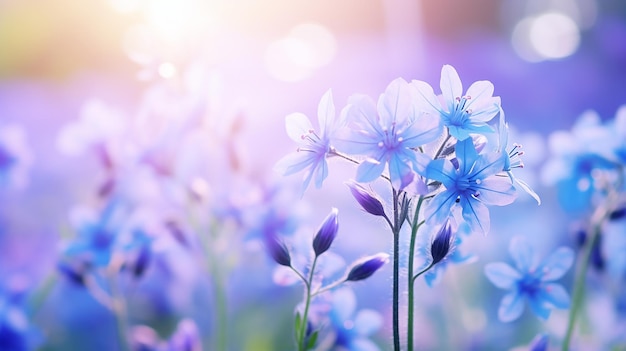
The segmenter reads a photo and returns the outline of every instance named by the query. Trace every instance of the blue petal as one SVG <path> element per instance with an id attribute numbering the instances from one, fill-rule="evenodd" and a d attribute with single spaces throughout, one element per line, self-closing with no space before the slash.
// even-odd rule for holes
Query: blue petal
<path id="1" fill-rule="evenodd" d="M 318 121 L 320 128 L 320 132 L 323 137 L 327 135 L 331 132 L 334 123 L 335 115 L 335 107 L 333 101 L 332 95 L 332 91 L 329 89 L 322 97 L 318 106 Z"/>
<path id="2" fill-rule="evenodd" d="M 497 262 L 485 265 L 484 272 L 487 277 L 493 284 L 499 288 L 504 289 L 510 289 L 514 288 L 516 283 L 521 277 L 520 273 L 506 263 Z"/>
<path id="3" fill-rule="evenodd" d="M 389 169 L 391 181 L 394 188 L 399 190 L 403 189 L 410 184 L 413 180 L 415 176 L 410 165 L 403 161 L 397 154 L 393 154 L 389 161 Z"/>
<path id="4" fill-rule="evenodd" d="M 529 244 L 525 238 L 521 236 L 517 236 L 510 240 L 509 251 L 514 261 L 518 270 L 523 273 L 530 272 L 534 268 L 535 262 L 535 256 L 533 247 Z"/>
<path id="5" fill-rule="evenodd" d="M 570 300 L 569 295 L 563 286 L 557 284 L 551 283 L 553 284 L 547 284 L 541 288 L 541 291 L 539 297 L 542 300 L 554 306 L 554 307 L 564 309 L 570 307 Z"/>
<path id="6" fill-rule="evenodd" d="M 315 181 L 316 188 L 321 188 L 323 181 L 327 178 L 328 174 L 328 166 L 325 158 L 321 158 L 323 159 L 319 160 L 316 166 L 316 170 Z"/>
<path id="7" fill-rule="evenodd" d="M 372 159 L 367 159 L 362 162 L 359 166 L 357 170 L 356 181 L 359 182 L 369 182 L 373 181 L 379 177 L 382 173 L 385 167 L 385 163 Z"/>
<path id="8" fill-rule="evenodd" d="M 463 175 L 469 174 L 470 171 L 474 165 L 478 158 L 478 154 L 474 146 L 472 138 L 469 138 L 462 141 L 458 141 L 455 147 L 456 158 L 459 160 L 459 173 Z"/>
<path id="9" fill-rule="evenodd" d="M 431 161 L 426 168 L 426 176 L 427 178 L 441 182 L 449 191 L 454 191 L 456 182 L 457 174 L 455 169 L 452 163 L 447 160 L 441 159 Z"/>
<path id="10" fill-rule="evenodd" d="M 518 291 L 514 291 L 509 293 L 502 298 L 498 311 L 498 318 L 503 322 L 510 322 L 520 317 L 522 313 L 524 308 L 524 304 L 523 297 L 516 292 Z"/>
<path id="11" fill-rule="evenodd" d="M 484 234 L 488 233 L 490 229 L 490 222 L 489 211 L 487 207 L 481 202 L 470 197 L 461 197 L 460 204 L 462 208 L 462 215 L 465 220 L 469 225 L 472 232 L 480 232 Z"/>
<path id="12" fill-rule="evenodd" d="M 510 204 L 515 200 L 517 196 L 515 190 L 508 177 L 501 177 L 493 176 L 482 181 L 479 185 L 475 186 L 479 191 L 479 195 L 478 199 L 485 204 L 492 205 L 502 206 Z"/>
<path id="13" fill-rule="evenodd" d="M 545 260 L 542 269 L 541 267 L 543 273 L 542 278 L 543 281 L 550 281 L 558 279 L 562 277 L 569 269 L 572 265 L 574 261 L 575 256 L 574 251 L 570 249 L 565 247 L 560 247 Z"/>
<path id="14" fill-rule="evenodd" d="M 400 124 L 405 121 L 407 117 L 411 114 L 413 109 L 412 104 L 412 97 L 410 92 L 408 83 L 403 78 L 397 78 L 390 83 L 384 93 L 380 97 L 378 101 L 377 110 L 379 114 L 382 125 L 391 126 L 394 122 Z"/>
<path id="15" fill-rule="evenodd" d="M 546 305 L 544 300 L 538 296 L 534 298 L 529 298 L 529 304 L 531 309 L 536 316 L 543 320 L 547 320 L 551 312 L 547 305 Z"/>
<path id="16" fill-rule="evenodd" d="M 437 195 L 432 199 L 428 205 L 425 210 L 426 221 L 429 223 L 442 223 L 451 214 L 451 210 L 455 203 L 457 197 L 456 193 L 447 190 Z"/>

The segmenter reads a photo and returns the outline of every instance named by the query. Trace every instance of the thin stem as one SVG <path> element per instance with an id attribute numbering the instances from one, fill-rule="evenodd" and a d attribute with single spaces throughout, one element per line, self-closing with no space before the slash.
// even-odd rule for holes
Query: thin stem
<path id="1" fill-rule="evenodd" d="M 298 351 L 306 351 L 306 331 L 308 324 L 308 313 L 310 305 L 311 299 L 311 286 L 312 282 L 317 261 L 317 257 L 316 255 L 312 263 L 311 269 L 309 273 L 309 277 L 307 281 L 305 281 L 306 296 L 305 307 L 303 315 L 301 322 L 300 330 L 298 333 Z"/>
<path id="2" fill-rule="evenodd" d="M 569 351 L 571 340 L 575 328 L 578 312 L 582 306 L 585 290 L 586 276 L 594 246 L 596 245 L 601 232 L 601 228 L 612 210 L 619 199 L 619 190 L 622 187 L 624 179 L 623 168 L 618 168 L 618 180 L 613 189 L 609 189 L 607 197 L 604 206 L 599 206 L 592 215 L 590 227 L 589 236 L 585 242 L 585 246 L 582 255 L 582 260 L 579 264 L 578 270 L 576 276 L 566 334 L 563 341 L 562 348 L 563 351 Z"/>
<path id="3" fill-rule="evenodd" d="M 436 153 L 435 152 L 434 157 L 433 159 L 437 159 L 443 151 L 445 147 L 445 146 L 451 137 L 451 136 L 448 132 L 447 136 L 443 142 L 440 146 Z"/>
<path id="4" fill-rule="evenodd" d="M 120 351 L 126 351 L 130 350 L 128 332 L 128 318 L 125 300 L 120 291 L 118 279 L 119 272 L 123 265 L 124 261 L 122 257 L 117 255 L 114 255 L 109 266 L 105 272 L 111 291 L 110 301 L 111 305 L 110 305 L 115 318 Z"/>
<path id="5" fill-rule="evenodd" d="M 362 163 L 352 158 L 333 149 L 332 148 L 329 152 L 329 155 L 332 155 L 337 156 L 354 164 L 359 165 Z M 383 174 L 382 173 L 380 177 L 381 177 L 387 180 L 387 181 L 391 181 L 390 177 L 387 176 Z"/>
<path id="6" fill-rule="evenodd" d="M 393 327 L 394 351 L 400 351 L 399 315 L 399 238 L 400 236 L 398 227 L 400 227 L 399 222 L 398 197 L 398 193 L 394 188 L 393 191 L 394 216 L 393 235 L 393 307 L 392 305 L 393 313 Z"/>
<path id="7" fill-rule="evenodd" d="M 419 213 L 424 199 L 421 195 L 415 209 L 414 218 L 412 222 L 412 228 L 409 251 L 408 272 L 407 276 L 408 278 L 408 314 L 407 337 L 407 350 L 413 350 L 414 303 L 414 288 L 413 281 L 414 259 L 415 248 L 417 233 L 419 229 L 424 223 L 424 221 L 419 222 Z"/>

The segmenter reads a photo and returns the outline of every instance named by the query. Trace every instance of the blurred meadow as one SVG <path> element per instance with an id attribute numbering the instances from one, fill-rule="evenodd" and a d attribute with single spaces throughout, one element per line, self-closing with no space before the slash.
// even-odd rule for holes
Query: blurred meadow
<path id="1" fill-rule="evenodd" d="M 353 94 L 366 94 L 376 101 L 394 79 L 425 81 L 438 93 L 443 65 L 454 66 L 466 90 L 475 81 L 490 80 L 507 116 L 511 140 L 524 146 L 524 167 L 515 171 L 541 198 L 541 205 L 519 188 L 516 201 L 507 207 L 490 207 L 491 230 L 464 236 L 462 251 L 473 257 L 460 264 L 450 264 L 435 285 L 418 278 L 415 285 L 415 350 L 542 350 L 529 345 L 536 335 L 548 335 L 549 343 L 543 350 L 562 349 L 572 307 L 555 309 L 543 320 L 527 307 L 515 321 L 502 322 L 498 310 L 505 292 L 484 274 L 486 265 L 495 262 L 517 263 L 509 254 L 511 238 L 523 236 L 542 260 L 562 246 L 575 251 L 577 259 L 558 281 L 572 298 L 581 266 L 587 267 L 570 350 L 626 350 L 626 194 L 622 178 L 626 159 L 626 81 L 626 2 L 615 0 L 417 0 L 317 1 L 295 0 L 0 0 L 0 350 L 218 350 L 273 351 L 294 350 L 294 309 L 303 299 L 303 284 L 294 284 L 267 251 L 267 233 L 285 238 L 292 260 L 306 268 L 310 240 L 332 207 L 339 210 L 339 230 L 330 250 L 341 273 L 357 259 L 379 253 L 392 254 L 393 244 L 387 222 L 362 210 L 345 183 L 356 176 L 354 164 L 329 157 L 329 173 L 321 189 L 312 184 L 302 193 L 302 174 L 283 176 L 273 166 L 297 147 L 286 132 L 285 116 L 301 111 L 317 126 L 318 102 L 330 88 L 338 116 Z M 315 312 L 321 329 L 317 350 L 392 350 L 392 263 L 387 263 L 370 278 L 333 291 Z M 408 239 L 401 239 L 400 275 L 406 275 Z M 391 196 L 386 182 L 378 180 L 371 187 L 385 199 Z M 401 286 L 401 317 L 406 318 L 406 286 Z M 353 326 L 364 316 L 372 317 L 362 330 Z M 391 201 L 383 201 L 386 211 L 392 211 Z"/>

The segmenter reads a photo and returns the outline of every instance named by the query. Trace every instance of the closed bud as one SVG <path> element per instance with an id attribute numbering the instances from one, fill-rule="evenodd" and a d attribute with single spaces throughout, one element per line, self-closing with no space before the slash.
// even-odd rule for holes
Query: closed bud
<path id="1" fill-rule="evenodd" d="M 356 281 L 363 280 L 368 278 L 372 275 L 385 264 L 389 261 L 389 255 L 385 253 L 380 253 L 375 255 L 364 258 L 354 263 L 351 268 L 347 276 L 346 281 Z"/>
<path id="2" fill-rule="evenodd" d="M 327 251 L 336 237 L 338 229 L 338 210 L 333 207 L 331 211 L 324 221 L 316 234 L 313 240 L 313 247 L 316 257 Z"/>
<path id="3" fill-rule="evenodd" d="M 287 248 L 283 242 L 277 237 L 273 234 L 267 234 L 265 240 L 266 246 L 270 255 L 278 264 L 289 267 L 291 266 L 291 260 L 289 252 Z"/>
<path id="4" fill-rule="evenodd" d="M 531 341 L 530 350 L 531 351 L 544 351 L 548 350 L 549 340 L 548 335 L 546 334 L 539 334 Z"/>
<path id="5" fill-rule="evenodd" d="M 381 216 L 386 217 L 385 211 L 381 202 L 377 197 L 361 185 L 353 181 L 351 181 L 346 183 L 350 189 L 353 196 L 364 210 L 369 213 L 376 216 Z"/>
<path id="6" fill-rule="evenodd" d="M 615 221 L 617 220 L 624 219 L 622 218 L 626 217 L 626 206 L 624 206 L 622 207 L 617 209 L 613 211 L 609 214 L 609 220 Z"/>
<path id="7" fill-rule="evenodd" d="M 432 265 L 435 265 L 446 257 L 450 251 L 451 243 L 453 238 L 451 225 L 449 220 L 448 219 L 444 225 L 441 228 L 437 234 L 431 245 L 431 249 Z"/>
<path id="8" fill-rule="evenodd" d="M 84 274 L 85 274 L 84 270 L 63 262 L 58 262 L 57 267 L 58 271 L 70 281 L 75 284 L 81 286 L 85 286 Z"/>

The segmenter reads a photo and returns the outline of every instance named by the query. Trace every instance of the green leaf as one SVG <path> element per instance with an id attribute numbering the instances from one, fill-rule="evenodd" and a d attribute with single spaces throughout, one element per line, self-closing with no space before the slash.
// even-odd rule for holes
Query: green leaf
<path id="1" fill-rule="evenodd" d="M 318 337 L 319 331 L 314 331 L 310 336 L 308 339 L 308 341 L 306 349 L 307 350 L 313 349 L 315 347 Z"/>

